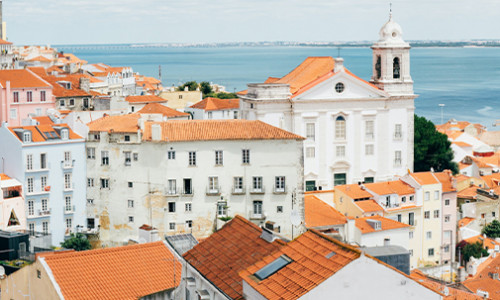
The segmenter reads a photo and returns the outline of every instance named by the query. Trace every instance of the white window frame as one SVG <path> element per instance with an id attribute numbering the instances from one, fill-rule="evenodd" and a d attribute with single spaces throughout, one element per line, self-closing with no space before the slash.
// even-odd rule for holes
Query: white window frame
<path id="1" fill-rule="evenodd" d="M 402 151 L 400 150 L 396 150 L 394 153 L 394 166 L 399 167 L 402 165 Z"/>
<path id="2" fill-rule="evenodd" d="M 124 154 L 124 165 L 127 166 L 131 166 L 132 156 L 131 151 L 125 151 L 123 152 Z"/>
<path id="3" fill-rule="evenodd" d="M 43 192 L 44 190 L 47 185 L 47 176 L 44 175 L 40 177 L 41 189 Z"/>
<path id="4" fill-rule="evenodd" d="M 346 120 L 344 116 L 337 116 L 335 119 L 335 139 L 340 140 L 345 140 L 346 138 Z"/>
<path id="5" fill-rule="evenodd" d="M 191 166 L 196 166 L 196 151 L 190 151 L 188 154 L 188 165 Z"/>
<path id="6" fill-rule="evenodd" d="M 168 194 L 171 195 L 175 195 L 177 194 L 177 190 L 176 179 L 168 179 Z"/>
<path id="7" fill-rule="evenodd" d="M 72 204 L 72 199 L 71 195 L 66 195 L 65 198 L 65 212 L 69 212 L 73 211 Z"/>
<path id="8" fill-rule="evenodd" d="M 374 155 L 374 144 L 366 144 L 365 147 L 365 155 Z"/>
<path id="9" fill-rule="evenodd" d="M 263 177 L 259 176 L 256 176 L 252 177 L 252 187 L 253 191 L 260 192 L 263 190 Z"/>
<path id="10" fill-rule="evenodd" d="M 27 154 L 26 157 L 26 170 L 33 170 L 33 155 L 31 154 Z"/>
<path id="11" fill-rule="evenodd" d="M 219 186 L 218 177 L 216 176 L 210 176 L 208 179 L 208 188 L 210 193 L 218 193 L 219 191 Z"/>
<path id="12" fill-rule="evenodd" d="M 134 200 L 130 199 L 128 199 L 127 202 L 127 208 L 134 208 Z"/>
<path id="13" fill-rule="evenodd" d="M 65 151 L 64 154 L 64 166 L 67 167 L 71 167 L 72 165 L 71 152 L 69 151 Z"/>
<path id="14" fill-rule="evenodd" d="M 71 189 L 72 189 L 72 174 L 70 173 L 64 173 L 64 189 L 68 190 Z"/>
<path id="15" fill-rule="evenodd" d="M 345 157 L 346 155 L 346 149 L 345 145 L 340 145 L 336 146 L 336 157 L 341 158 Z"/>
<path id="16" fill-rule="evenodd" d="M 95 148 L 93 147 L 88 147 L 87 150 L 87 159 L 95 159 Z"/>
<path id="17" fill-rule="evenodd" d="M 275 176 L 275 192 L 280 193 L 284 193 L 286 190 L 286 185 L 285 176 Z"/>
<path id="18" fill-rule="evenodd" d="M 27 180 L 27 193 L 33 193 L 34 191 L 34 178 L 32 177 L 28 177 Z"/>
<path id="19" fill-rule="evenodd" d="M 366 120 L 365 123 L 365 138 L 370 140 L 374 138 L 374 120 Z"/>
<path id="20" fill-rule="evenodd" d="M 242 149 L 242 163 L 245 164 L 250 164 L 250 149 Z"/>
<path id="21" fill-rule="evenodd" d="M 223 151 L 221 150 L 216 150 L 215 153 L 215 165 L 220 166 L 224 165 L 223 164 Z"/>
<path id="22" fill-rule="evenodd" d="M 402 131 L 402 124 L 395 124 L 394 137 L 396 139 L 402 139 L 403 134 Z"/>
<path id="23" fill-rule="evenodd" d="M 101 165 L 109 165 L 110 160 L 109 157 L 109 151 L 105 150 L 101 151 Z"/>
<path id="24" fill-rule="evenodd" d="M 33 216 L 34 214 L 34 202 L 33 200 L 29 200 L 28 203 L 28 214 L 29 216 Z"/>
<path id="25" fill-rule="evenodd" d="M 306 158 L 315 158 L 315 147 L 306 147 Z"/>
<path id="26" fill-rule="evenodd" d="M 306 123 L 306 139 L 311 141 L 315 141 L 315 128 L 316 124 L 314 123 Z"/>

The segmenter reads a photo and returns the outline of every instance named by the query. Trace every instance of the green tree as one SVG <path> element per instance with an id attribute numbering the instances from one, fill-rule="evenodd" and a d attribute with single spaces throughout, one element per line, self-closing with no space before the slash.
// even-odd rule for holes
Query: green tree
<path id="1" fill-rule="evenodd" d="M 439 172 L 447 169 L 451 170 L 454 174 L 458 174 L 458 167 L 456 163 L 452 161 L 453 157 L 453 152 L 451 148 L 451 143 L 446 135 L 441 133 L 436 130 L 435 125 L 424 117 L 420 117 L 416 115 L 414 117 L 414 172 L 424 171 L 428 171 L 432 168 Z"/>
<path id="2" fill-rule="evenodd" d="M 211 86 L 209 82 L 205 81 L 204 81 L 200 83 L 200 91 L 202 92 L 203 96 L 204 97 L 209 94 L 213 93 L 212 87 Z"/>
<path id="3" fill-rule="evenodd" d="M 483 247 L 483 243 L 482 243 L 478 241 L 479 242 L 477 242 L 473 244 L 466 244 L 462 251 L 464 262 L 466 263 L 469 261 L 470 257 L 481 258 L 479 257 L 484 257 L 489 255 L 488 250 Z"/>
<path id="4" fill-rule="evenodd" d="M 178 87 L 179 91 L 184 91 L 186 86 L 187 88 L 188 86 L 188 90 L 191 91 L 196 91 L 199 85 L 198 84 L 196 81 L 188 81 Z"/>
<path id="5" fill-rule="evenodd" d="M 73 249 L 77 251 L 80 251 L 87 250 L 91 249 L 91 245 L 89 241 L 86 237 L 86 236 L 80 233 L 74 234 L 72 233 L 69 239 L 68 239 L 61 243 L 61 247 L 68 249 Z"/>
<path id="6" fill-rule="evenodd" d="M 222 99 L 234 99 L 238 98 L 236 94 L 234 93 L 218 92 L 220 93 L 211 93 L 204 96 L 206 97 L 210 97 Z"/>
<path id="7" fill-rule="evenodd" d="M 500 222 L 497 220 L 493 220 L 492 222 L 488 224 L 482 229 L 482 233 L 491 238 L 499 238 L 500 236 Z"/>

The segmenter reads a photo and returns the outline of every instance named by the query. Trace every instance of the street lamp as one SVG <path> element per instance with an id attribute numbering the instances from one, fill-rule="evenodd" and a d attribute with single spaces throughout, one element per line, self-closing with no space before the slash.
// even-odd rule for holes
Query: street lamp
<path id="1" fill-rule="evenodd" d="M 444 124 L 443 117 L 443 109 L 445 106 L 445 104 L 439 104 L 438 104 L 440 108 L 441 106 L 441 124 Z"/>

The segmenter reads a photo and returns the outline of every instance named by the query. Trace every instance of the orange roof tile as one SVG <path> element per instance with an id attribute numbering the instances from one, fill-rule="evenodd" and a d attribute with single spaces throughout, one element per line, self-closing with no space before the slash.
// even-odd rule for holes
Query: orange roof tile
<path id="1" fill-rule="evenodd" d="M 334 208 L 313 195 L 305 195 L 305 219 L 306 227 L 317 227 L 326 226 L 339 225 L 347 223 L 347 218 L 342 214 Z"/>
<path id="2" fill-rule="evenodd" d="M 466 199 L 476 199 L 477 193 L 477 189 L 481 188 L 479 187 L 474 185 L 457 193 L 457 198 Z"/>
<path id="3" fill-rule="evenodd" d="M 148 103 L 140 110 L 136 113 L 143 114 L 161 114 L 169 118 L 182 117 L 190 116 L 190 114 L 182 112 L 180 112 L 174 109 L 168 107 L 159 103 Z"/>
<path id="4" fill-rule="evenodd" d="M 31 117 L 35 120 L 38 121 L 40 125 L 54 125 L 54 122 L 49 118 L 51 117 L 45 116 L 39 116 L 35 117 Z"/>
<path id="5" fill-rule="evenodd" d="M 438 281 L 428 277 L 421 270 L 415 269 L 411 271 L 410 277 L 425 286 L 431 289 L 441 293 L 445 293 L 445 287 L 448 292 L 448 296 L 446 296 L 442 299 L 451 300 L 480 300 L 484 298 L 469 292 L 461 290 L 448 286 L 443 285 L 442 281 Z"/>
<path id="6" fill-rule="evenodd" d="M 498 152 L 497 152 L 491 156 L 487 157 L 477 157 L 476 159 L 485 165 L 490 166 L 496 166 L 496 167 L 500 166 L 500 153 Z"/>
<path id="7" fill-rule="evenodd" d="M 388 230 L 403 228 L 410 227 L 410 225 L 402 223 L 380 216 L 369 216 L 371 217 L 367 217 L 357 218 L 355 219 L 356 227 L 360 230 L 362 234 L 364 234 L 383 231 Z M 367 221 L 367 220 L 371 220 L 380 221 L 381 223 L 381 229 L 379 230 L 375 230 Z"/>
<path id="8" fill-rule="evenodd" d="M 372 183 L 365 184 L 365 187 L 369 190 L 379 195 L 385 195 L 392 194 L 405 195 L 414 194 L 415 192 L 414 188 L 404 182 L 400 180 L 394 181 L 388 181 L 384 182 Z"/>
<path id="9" fill-rule="evenodd" d="M 49 67 L 46 71 L 50 73 L 50 72 L 54 72 L 63 73 L 65 72 L 61 69 L 61 67 L 53 65 L 54 66 Z"/>
<path id="10" fill-rule="evenodd" d="M 41 78 L 32 72 L 26 69 L 19 69 L 15 70 L 0 70 L 0 84 L 4 87 L 6 87 L 6 82 L 10 81 L 11 88 L 23 88 L 36 87 L 40 88 L 45 87 L 51 87 L 51 85 L 46 82 Z"/>
<path id="11" fill-rule="evenodd" d="M 13 44 L 12 43 L 2 39 L 0 39 L 0 44 L 9 45 Z"/>
<path id="12" fill-rule="evenodd" d="M 237 109 L 239 108 L 239 99 L 221 99 L 209 97 L 207 97 L 201 101 L 189 107 L 191 108 L 202 109 L 206 111 L 222 110 Z"/>
<path id="13" fill-rule="evenodd" d="M 9 127 L 9 130 L 22 142 L 22 135 L 20 132 L 18 135 L 18 129 L 26 130 L 31 132 L 32 142 L 36 143 L 37 142 L 47 142 L 51 141 L 55 139 L 60 140 L 59 128 L 67 128 L 69 132 L 69 140 L 82 139 L 82 137 L 77 134 L 66 124 L 51 124 L 53 125 L 45 124 L 38 125 L 30 126 L 25 126 Z"/>
<path id="14" fill-rule="evenodd" d="M 477 290 L 485 291 L 489 293 L 489 299 L 500 299 L 500 280 L 491 278 L 490 273 L 500 273 L 500 255 L 495 255 L 497 257 L 489 256 L 487 260 L 480 265 L 477 272 L 473 277 L 466 280 L 462 283 L 464 286 L 473 292 L 477 292 Z"/>
<path id="15" fill-rule="evenodd" d="M 456 141 L 452 142 L 452 143 L 460 147 L 471 147 L 473 146 L 469 144 L 464 142 L 459 141 Z"/>
<path id="16" fill-rule="evenodd" d="M 238 277 L 238 272 L 255 263 L 273 252 L 278 250 L 286 244 L 280 239 L 270 243 L 261 238 L 262 229 L 240 216 L 236 216 L 219 230 L 195 246 L 183 255 L 186 261 L 214 285 L 232 299 L 243 299 L 241 278 Z"/>
<path id="17" fill-rule="evenodd" d="M 91 96 L 89 93 L 79 88 L 80 84 L 79 77 L 69 76 L 60 76 L 48 75 L 43 77 L 43 79 L 50 83 L 53 87 L 53 94 L 56 98 L 73 97 L 80 97 Z M 62 86 L 59 82 L 63 82 L 65 81 L 70 82 L 72 86 L 68 89 Z"/>
<path id="18" fill-rule="evenodd" d="M 3 173 L 0 173 L 0 180 L 10 180 L 11 178 L 7 175 Z"/>
<path id="19" fill-rule="evenodd" d="M 486 238 L 482 235 L 478 235 L 464 240 L 465 242 L 469 244 L 473 244 L 477 242 L 483 244 L 483 248 L 492 250 L 494 249 L 496 245 L 500 246 L 500 243 L 497 242 L 493 239 L 486 237 Z"/>
<path id="20" fill-rule="evenodd" d="M 481 176 L 481 179 L 483 179 L 488 187 L 491 188 L 495 187 L 500 185 L 500 173 L 492 173 L 494 174 L 483 176 Z"/>
<path id="21" fill-rule="evenodd" d="M 175 120 L 164 122 L 146 122 L 143 136 L 143 140 L 152 140 L 151 133 L 152 125 L 157 124 L 161 126 L 162 141 L 176 142 L 183 141 L 232 140 L 279 140 L 288 139 L 303 140 L 304 138 L 260 121 L 239 120 Z"/>
<path id="22" fill-rule="evenodd" d="M 455 175 L 455 176 L 457 183 L 458 183 L 462 182 L 466 180 L 470 180 L 471 177 L 468 176 L 463 174 L 459 174 Z"/>
<path id="23" fill-rule="evenodd" d="M 362 186 L 357 184 L 351 184 L 347 185 L 343 185 L 335 186 L 335 190 L 338 190 L 342 192 L 354 200 L 359 199 L 365 199 L 372 198 L 372 194 L 371 194 L 365 190 L 367 189 L 362 188 Z"/>
<path id="24" fill-rule="evenodd" d="M 268 77 L 265 81 L 264 83 L 273 83 L 281 79 L 277 77 Z"/>
<path id="25" fill-rule="evenodd" d="M 436 184 L 440 183 L 436 177 L 434 177 L 432 172 L 417 172 L 415 173 L 411 173 L 410 176 L 416 180 L 420 185 L 425 185 Z"/>
<path id="26" fill-rule="evenodd" d="M 357 205 L 364 213 L 373 212 L 383 211 L 383 208 L 374 200 L 373 200 L 369 199 L 371 200 L 355 201 L 354 204 Z"/>
<path id="27" fill-rule="evenodd" d="M 28 67 L 28 69 L 37 75 L 41 77 L 46 76 L 47 74 L 47 73 L 44 67 Z"/>
<path id="28" fill-rule="evenodd" d="M 456 191 L 456 188 L 453 187 L 453 181 L 454 179 L 450 170 L 446 170 L 442 172 L 438 172 L 434 173 L 434 176 L 441 182 L 442 186 L 442 192 L 447 193 Z"/>
<path id="29" fill-rule="evenodd" d="M 136 133 L 139 128 L 138 123 L 141 114 L 128 114 L 126 115 L 111 116 L 107 115 L 101 118 L 91 122 L 87 124 L 90 132 L 107 132 L 130 133 Z"/>
<path id="30" fill-rule="evenodd" d="M 463 227 L 467 225 L 473 221 L 475 220 L 475 218 L 466 217 L 462 218 L 462 219 L 458 221 L 458 226 L 459 228 Z"/>
<path id="31" fill-rule="evenodd" d="M 167 100 L 158 96 L 154 95 L 142 95 L 138 96 L 127 96 L 125 100 L 130 103 L 143 103 L 162 102 L 167 102 Z"/>
<path id="32" fill-rule="evenodd" d="M 34 61 L 47 62 L 51 62 L 53 61 L 45 57 L 40 55 L 40 56 L 35 57 L 27 60 L 28 61 Z"/>
<path id="33" fill-rule="evenodd" d="M 182 265 L 174 256 L 163 242 L 158 242 L 77 252 L 76 251 L 61 253 L 55 252 L 39 255 L 39 259 L 43 259 L 52 273 L 65 299 L 138 299 L 142 297 L 177 287 L 180 281 Z"/>

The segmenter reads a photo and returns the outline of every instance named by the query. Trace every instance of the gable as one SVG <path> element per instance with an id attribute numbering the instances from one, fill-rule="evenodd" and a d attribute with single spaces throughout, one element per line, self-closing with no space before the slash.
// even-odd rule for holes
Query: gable
<path id="1" fill-rule="evenodd" d="M 8 222 L 8 227 L 10 226 L 14 226 L 21 225 L 14 210 L 15 209 L 12 209 Z"/>
<path id="2" fill-rule="evenodd" d="M 322 81 L 301 94 L 298 95 L 293 99 L 298 100 L 311 100 L 336 99 L 340 100 L 345 99 L 374 98 L 388 98 L 388 94 L 380 90 L 368 83 L 346 72 L 339 72 Z M 335 89 L 337 83 L 342 83 L 344 86 L 344 91 L 340 93 Z"/>

